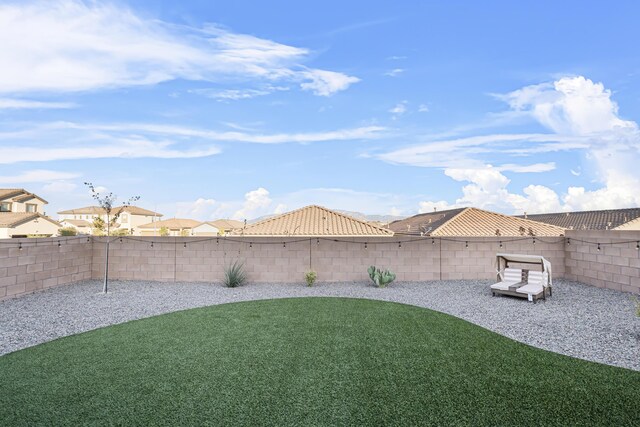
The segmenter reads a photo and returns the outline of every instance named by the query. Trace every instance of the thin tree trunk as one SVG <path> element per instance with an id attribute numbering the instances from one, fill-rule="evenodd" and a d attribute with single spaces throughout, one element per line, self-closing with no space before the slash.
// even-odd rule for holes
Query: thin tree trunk
<path id="1" fill-rule="evenodd" d="M 106 245 L 105 264 L 105 268 L 103 288 L 103 293 L 107 294 L 108 290 L 108 275 L 109 259 L 110 229 L 109 218 L 107 215 L 107 230 Z"/>

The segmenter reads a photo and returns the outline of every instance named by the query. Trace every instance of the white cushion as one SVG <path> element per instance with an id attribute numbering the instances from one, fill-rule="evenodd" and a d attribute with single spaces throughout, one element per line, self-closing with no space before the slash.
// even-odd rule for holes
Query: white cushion
<path id="1" fill-rule="evenodd" d="M 529 294 L 536 295 L 542 292 L 543 292 L 543 286 L 540 284 L 534 284 L 530 283 L 528 284 L 523 286 L 517 289 L 516 292 L 524 294 Z"/>
<path id="2" fill-rule="evenodd" d="M 491 285 L 490 289 L 503 290 L 509 290 L 509 287 L 514 285 L 520 282 L 520 280 L 516 281 L 504 281 Z"/>

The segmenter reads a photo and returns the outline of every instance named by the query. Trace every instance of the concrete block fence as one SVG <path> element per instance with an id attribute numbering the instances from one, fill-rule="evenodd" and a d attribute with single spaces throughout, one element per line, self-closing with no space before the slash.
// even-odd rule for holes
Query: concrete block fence
<path id="1" fill-rule="evenodd" d="M 586 231 L 568 230 L 566 234 L 568 244 L 565 243 L 565 276 L 569 279 L 598 287 L 607 288 L 640 294 L 640 236 L 640 231 Z M 596 242 L 600 243 L 599 250 Z"/>
<path id="2" fill-rule="evenodd" d="M 109 277 L 113 279 L 130 280 L 221 282 L 225 266 L 237 261 L 244 261 L 250 282 L 303 282 L 305 271 L 317 271 L 319 281 L 334 282 L 368 280 L 366 269 L 372 264 L 396 272 L 398 281 L 414 281 L 495 278 L 495 256 L 497 252 L 543 255 L 552 262 L 554 277 L 564 277 L 598 287 L 605 287 L 640 294 L 640 251 L 635 249 L 640 232 L 586 231 L 567 231 L 567 237 L 549 237 L 521 239 L 502 237 L 502 249 L 497 238 L 454 238 L 458 241 L 423 238 L 394 237 L 390 238 L 347 239 L 285 238 L 246 238 L 140 237 L 111 240 L 109 258 Z M 91 278 L 100 279 L 104 275 L 105 237 L 84 238 L 70 237 L 66 238 L 4 240 L 0 248 L 0 300 L 48 288 Z M 599 252 L 595 242 L 602 243 Z M 16 248 L 21 242 L 22 250 Z"/>
<path id="3" fill-rule="evenodd" d="M 69 237 L 59 237 L 61 238 L 0 240 L 0 300 L 91 278 L 92 249 L 93 245 L 87 238 Z"/>

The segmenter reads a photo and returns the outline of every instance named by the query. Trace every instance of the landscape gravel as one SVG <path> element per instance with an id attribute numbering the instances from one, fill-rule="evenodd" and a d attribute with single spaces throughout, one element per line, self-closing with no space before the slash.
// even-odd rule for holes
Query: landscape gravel
<path id="1" fill-rule="evenodd" d="M 340 297 L 363 298 L 398 302 L 427 308 L 450 314 L 513 339 L 533 346 L 574 357 L 640 371 L 640 318 L 635 316 L 635 309 L 631 294 L 606 289 L 602 289 L 564 280 L 554 280 L 553 296 L 535 304 L 516 298 L 491 296 L 488 281 L 447 281 L 395 283 L 386 288 L 376 288 L 368 283 L 353 282 L 343 283 L 319 283 L 310 288 L 303 284 L 267 284 L 255 283 L 236 288 L 227 288 L 218 283 L 167 283 L 136 281 L 112 281 L 107 295 L 101 293 L 102 282 L 93 280 L 52 289 L 0 302 L 0 355 L 63 337 L 119 323 L 190 308 L 242 301 L 294 297 Z"/>

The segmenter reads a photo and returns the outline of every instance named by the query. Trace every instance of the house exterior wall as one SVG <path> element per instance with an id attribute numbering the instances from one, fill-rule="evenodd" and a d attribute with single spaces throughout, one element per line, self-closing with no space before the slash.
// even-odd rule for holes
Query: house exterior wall
<path id="1" fill-rule="evenodd" d="M 192 234 L 195 236 L 216 236 L 220 233 L 219 232 L 218 228 L 206 223 L 197 226 L 192 229 Z"/>
<path id="2" fill-rule="evenodd" d="M 92 243 L 87 243 L 86 239 L 59 237 L 61 238 L 29 239 L 16 239 L 11 241 L 12 245 L 0 245 L 0 300 L 30 293 L 48 288 L 67 284 L 91 278 Z M 18 249 L 18 244 L 22 244 L 22 250 Z M 62 243 L 59 247 L 58 242 Z"/>
<path id="3" fill-rule="evenodd" d="M 44 215 L 45 209 L 45 203 L 38 199 L 36 198 L 23 202 L 19 203 L 11 200 L 12 206 L 12 212 L 27 212 L 27 204 L 31 204 L 36 205 L 36 212 Z"/>
<path id="4" fill-rule="evenodd" d="M 640 294 L 640 250 L 636 250 L 636 245 L 640 244 L 640 231 L 586 231 L 568 230 L 566 236 L 571 243 L 565 245 L 566 259 L 566 274 L 567 278 L 598 287 L 607 288 Z M 596 244 L 587 242 L 601 242 L 599 252 Z M 609 243 L 619 243 L 613 246 Z"/>
<path id="5" fill-rule="evenodd" d="M 36 218 L 28 222 L 21 224 L 9 229 L 9 237 L 16 235 L 43 235 L 56 236 L 60 227 L 42 218 Z"/>

